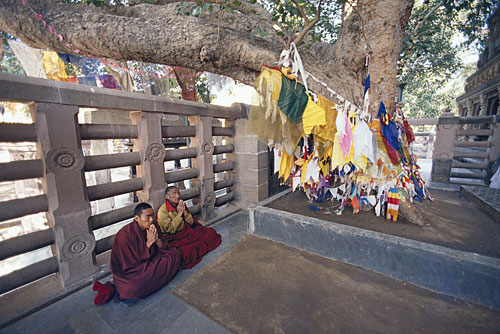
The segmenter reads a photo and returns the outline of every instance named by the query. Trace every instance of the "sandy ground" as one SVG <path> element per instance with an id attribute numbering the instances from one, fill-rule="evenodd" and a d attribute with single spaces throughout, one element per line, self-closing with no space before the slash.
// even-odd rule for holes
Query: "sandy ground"
<path id="1" fill-rule="evenodd" d="M 425 217 L 431 226 L 423 227 L 411 224 L 400 218 L 397 222 L 388 221 L 381 217 L 377 217 L 373 211 L 362 211 L 354 216 L 351 207 L 346 207 L 343 214 L 339 216 L 332 214 L 333 208 L 332 201 L 322 204 L 309 202 L 304 193 L 298 189 L 294 193 L 290 193 L 266 206 L 276 209 L 352 226 L 389 234 L 451 248 L 480 254 L 492 257 L 500 258 L 500 224 L 494 221 L 458 192 L 432 191 L 432 195 L 437 201 L 431 202 L 427 200 L 422 203 L 416 203 L 417 210 Z M 312 204 L 319 207 L 321 211 L 314 211 L 309 208 Z"/>

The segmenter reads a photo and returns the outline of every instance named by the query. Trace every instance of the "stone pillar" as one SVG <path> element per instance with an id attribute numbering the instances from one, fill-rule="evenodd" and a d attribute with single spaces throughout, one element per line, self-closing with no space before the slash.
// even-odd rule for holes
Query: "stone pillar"
<path id="1" fill-rule="evenodd" d="M 436 139 L 434 144 L 433 159 L 431 174 L 431 180 L 434 182 L 440 182 L 449 183 L 450 179 L 451 167 L 453 159 L 454 142 L 456 137 L 456 133 L 459 123 L 459 118 L 457 117 L 447 109 L 441 115 L 438 120 L 438 124 L 436 127 Z"/>
<path id="2" fill-rule="evenodd" d="M 192 159 L 192 167 L 198 169 L 199 173 L 197 178 L 192 181 L 193 186 L 198 188 L 200 192 L 199 199 L 193 202 L 196 204 L 200 204 L 202 208 L 200 217 L 202 221 L 206 221 L 214 217 L 215 217 L 215 200 L 216 196 L 214 190 L 215 175 L 213 171 L 213 158 L 214 146 L 212 140 L 212 127 L 213 117 L 195 116 L 189 116 L 189 124 L 196 127 L 196 136 L 190 141 L 190 147 L 197 147 L 197 155 L 195 159 Z"/>
<path id="3" fill-rule="evenodd" d="M 239 119 L 232 122 L 235 129 L 235 135 L 233 139 L 234 151 L 230 158 L 236 162 L 236 168 L 233 175 L 235 187 L 233 188 L 236 194 L 236 205 L 245 209 L 251 205 L 268 198 L 268 154 L 267 145 L 258 141 L 257 136 L 252 134 L 247 134 L 247 126 L 248 120 L 244 119 Z"/>
<path id="4" fill-rule="evenodd" d="M 473 116 L 473 103 L 472 99 L 468 99 L 466 102 L 466 107 L 467 111 L 465 116 Z"/>
<path id="5" fill-rule="evenodd" d="M 487 111 L 487 105 L 488 99 L 486 94 L 481 94 L 480 97 L 480 106 L 481 110 L 479 115 L 477 116 L 485 116 Z"/>
<path id="6" fill-rule="evenodd" d="M 139 112 L 130 112 L 132 123 L 138 126 L 139 134 L 138 139 L 134 141 L 133 151 L 141 151 L 141 164 L 137 166 L 137 177 L 144 179 L 144 186 L 142 191 L 138 191 L 137 194 L 140 202 L 149 202 L 153 207 L 155 211 L 163 204 L 165 199 L 164 192 L 166 187 L 164 165 L 165 150 L 162 139 L 161 125 L 162 113 L 157 113 Z"/>
<path id="7" fill-rule="evenodd" d="M 81 142 L 77 116 L 79 110 L 77 106 L 44 103 L 30 104 L 30 109 L 38 137 L 37 142 L 37 152 L 45 167 L 42 187 L 48 198 L 49 206 L 47 217 L 55 236 L 55 252 L 59 262 L 59 276 L 66 288 L 78 282 L 88 278 L 98 271 L 95 261 L 94 249 L 96 244 L 94 236 L 90 229 L 88 221 L 91 215 L 91 209 L 87 194 L 84 170 L 84 158 L 81 147 Z"/>

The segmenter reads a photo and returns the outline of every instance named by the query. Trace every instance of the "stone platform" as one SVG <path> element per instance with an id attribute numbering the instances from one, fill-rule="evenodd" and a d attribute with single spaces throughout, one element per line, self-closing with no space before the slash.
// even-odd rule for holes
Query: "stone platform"
<path id="1" fill-rule="evenodd" d="M 495 189 L 487 187 L 475 186 L 461 186 L 460 191 L 463 195 L 471 201 L 475 203 L 481 210 L 485 212 L 493 218 L 496 222 L 500 223 L 500 189 Z"/>

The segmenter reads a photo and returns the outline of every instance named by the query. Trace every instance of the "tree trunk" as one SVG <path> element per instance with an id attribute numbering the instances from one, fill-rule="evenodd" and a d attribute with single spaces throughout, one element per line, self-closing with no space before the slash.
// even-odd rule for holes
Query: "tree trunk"
<path id="1" fill-rule="evenodd" d="M 48 23 L 46 28 L 35 18 L 35 14 L 18 0 L 3 0 L 0 9 L 0 30 L 14 35 L 30 46 L 40 48 L 48 48 L 59 52 L 85 54 L 125 61 L 132 60 L 178 66 L 225 75 L 250 85 L 259 74 L 262 65 L 276 65 L 285 42 L 274 33 L 273 21 L 260 15 L 249 16 L 238 13 L 204 13 L 198 17 L 177 15 L 177 4 L 100 7 L 84 4 L 64 3 L 54 0 L 30 0 L 28 5 Z M 335 45 L 318 42 L 309 50 L 300 49 L 305 69 L 326 85 L 359 107 L 362 103 L 363 86 L 366 75 L 365 56 L 370 54 L 371 98 L 370 113 L 375 117 L 381 100 L 389 111 L 393 111 L 397 80 L 397 60 L 402 47 L 403 35 L 415 0 L 352 0 L 345 3 L 342 27 Z M 322 84 L 311 79 L 307 82 L 311 89 L 335 101 Z M 410 221 L 422 224 L 415 209 L 404 205 L 400 208 Z M 254 36 L 251 31 L 258 30 L 271 32 L 264 37 Z M 54 34 L 49 32 L 48 26 L 54 27 L 58 31 Z"/>
<path id="2" fill-rule="evenodd" d="M 279 55 L 285 44 L 283 40 L 273 33 L 272 22 L 267 18 L 224 12 L 217 14 L 206 12 L 198 17 L 177 15 L 177 5 L 152 5 L 144 4 L 133 6 L 98 7 L 84 4 L 64 3 L 54 0 L 29 0 L 28 5 L 48 23 L 46 28 L 35 18 L 35 14 L 17 0 L 4 0 L 0 10 L 0 30 L 14 35 L 30 46 L 54 50 L 59 52 L 85 54 L 121 60 L 132 60 L 186 67 L 199 71 L 207 71 L 228 76 L 248 84 L 252 83 L 258 74 L 262 65 L 276 65 Z M 331 88 L 358 106 L 362 103 L 363 84 L 365 75 L 364 66 L 365 54 L 371 54 L 372 105 L 370 111 L 375 116 L 381 99 L 390 108 L 393 104 L 396 88 L 397 60 L 402 44 L 404 30 L 414 0 L 360 0 L 347 2 L 342 25 L 337 44 L 315 43 L 310 50 L 300 49 L 305 69 Z M 314 90 L 331 98 L 322 85 L 310 80 L 308 85 Z M 256 29 L 271 32 L 265 37 L 253 36 L 252 31 Z M 57 34 L 51 34 L 47 26 L 54 26 Z M 59 33 L 64 41 L 59 40 Z"/>

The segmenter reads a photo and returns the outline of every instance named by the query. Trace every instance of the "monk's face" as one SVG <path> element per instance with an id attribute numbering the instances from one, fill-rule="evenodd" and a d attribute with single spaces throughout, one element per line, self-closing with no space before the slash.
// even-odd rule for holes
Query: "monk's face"
<path id="1" fill-rule="evenodd" d="M 153 222 L 154 216 L 154 212 L 152 208 L 148 208 L 148 209 L 143 210 L 139 216 L 135 214 L 134 218 L 137 222 L 142 230 L 145 230 L 149 228 L 149 227 Z"/>
<path id="2" fill-rule="evenodd" d="M 174 188 L 167 193 L 166 198 L 168 200 L 174 204 L 178 204 L 180 199 L 180 194 L 178 189 L 176 188 Z"/>

